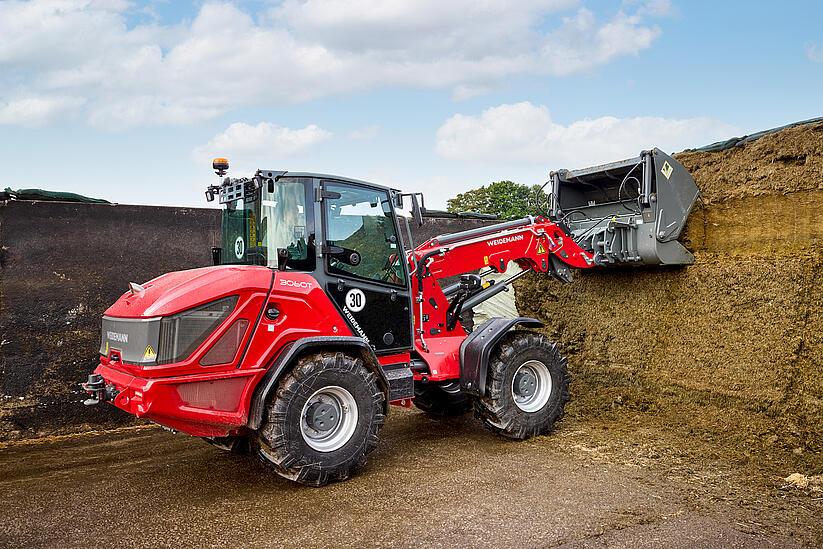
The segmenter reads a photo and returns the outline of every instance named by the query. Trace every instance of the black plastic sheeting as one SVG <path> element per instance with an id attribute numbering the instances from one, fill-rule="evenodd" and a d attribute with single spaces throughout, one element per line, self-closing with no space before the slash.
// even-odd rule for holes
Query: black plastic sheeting
<path id="1" fill-rule="evenodd" d="M 823 116 L 789 124 L 779 127 L 766 130 L 743 136 L 731 138 L 727 140 L 714 143 L 703 147 L 691 149 L 687 149 L 682 152 L 716 152 L 725 150 L 745 144 L 756 140 L 766 135 L 790 128 L 823 121 Z"/>
<path id="2" fill-rule="evenodd" d="M 93 198 L 69 192 L 54 191 L 50 191 L 42 189 L 23 189 L 13 190 L 9 188 L 5 188 L 0 194 L 0 200 L 19 200 L 42 201 L 69 202 L 83 203 L 110 204 L 110 202 L 102 199 Z"/>

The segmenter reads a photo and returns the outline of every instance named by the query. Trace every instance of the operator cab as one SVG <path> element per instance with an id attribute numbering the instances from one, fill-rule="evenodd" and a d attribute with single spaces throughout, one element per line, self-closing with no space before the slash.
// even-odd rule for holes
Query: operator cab
<path id="1" fill-rule="evenodd" d="M 215 256 L 215 264 L 234 264 L 259 265 L 285 270 L 314 271 L 316 255 L 314 217 L 311 208 L 311 180 L 304 178 L 281 178 L 275 183 L 272 178 L 261 176 L 271 173 L 275 178 L 279 172 L 258 172 L 254 178 L 226 179 L 217 190 L 223 209 L 221 219 L 221 246 Z M 216 190 L 212 186 L 206 196 L 214 196 Z"/>
<path id="2" fill-rule="evenodd" d="M 409 274 L 395 207 L 402 204 L 399 191 L 371 183 L 321 174 L 258 170 L 252 178 L 224 178 L 219 186 L 210 186 L 206 192 L 208 201 L 218 197 L 223 207 L 221 221 L 221 247 L 213 249 L 214 264 L 259 265 L 286 272 L 295 271 L 310 273 L 324 289 L 353 333 L 367 339 L 377 353 L 406 351 L 412 348 L 411 307 Z M 221 178 L 229 167 L 215 160 L 215 170 Z"/>

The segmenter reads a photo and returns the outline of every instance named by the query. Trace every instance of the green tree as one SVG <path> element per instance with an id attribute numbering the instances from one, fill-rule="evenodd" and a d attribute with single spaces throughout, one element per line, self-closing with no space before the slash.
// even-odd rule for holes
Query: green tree
<path id="1" fill-rule="evenodd" d="M 452 213 L 471 212 L 487 214 L 493 214 L 503 220 L 520 218 L 529 215 L 536 215 L 540 213 L 535 200 L 540 192 L 540 185 L 527 186 L 509 181 L 499 181 L 462 193 L 447 201 L 447 210 Z M 545 196 L 540 196 L 540 205 L 545 204 Z"/>

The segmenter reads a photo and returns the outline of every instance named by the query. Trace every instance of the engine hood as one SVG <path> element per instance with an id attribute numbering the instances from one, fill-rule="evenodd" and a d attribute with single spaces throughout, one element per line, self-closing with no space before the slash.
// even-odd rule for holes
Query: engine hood
<path id="1" fill-rule="evenodd" d="M 106 316 L 126 318 L 150 318 L 171 315 L 229 295 L 237 295 L 251 291 L 269 292 L 275 273 L 269 268 L 258 266 L 215 266 L 168 273 L 142 284 L 144 290 L 135 294 L 130 291 L 125 293 L 110 307 L 104 312 Z"/>

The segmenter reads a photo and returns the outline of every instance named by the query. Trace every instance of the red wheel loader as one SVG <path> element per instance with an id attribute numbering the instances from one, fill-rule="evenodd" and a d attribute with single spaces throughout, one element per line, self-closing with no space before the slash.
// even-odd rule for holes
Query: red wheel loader
<path id="1" fill-rule="evenodd" d="M 347 478 L 364 465 L 392 404 L 415 405 L 426 413 L 441 416 L 474 412 L 491 431 L 519 440 L 551 431 L 569 398 L 567 365 L 556 344 L 535 330 L 542 322 L 529 318 L 493 318 L 471 330 L 465 314 L 530 271 L 570 283 L 573 269 L 606 268 L 626 264 L 688 264 L 693 258 L 677 240 L 699 191 L 679 162 L 655 148 L 629 160 L 582 170 L 551 172 L 545 213 L 435 237 L 413 247 L 408 217 L 396 211 L 410 208 L 413 222 L 422 224 L 425 212 L 422 195 L 331 175 L 260 170 L 250 178 L 227 178 L 228 162 L 219 158 L 213 163 L 220 182 L 207 188 L 206 197 L 222 204 L 222 246 L 212 250 L 215 266 L 165 274 L 142 284 L 133 283 L 103 317 L 99 365 L 83 386 L 90 396 L 87 405 L 106 401 L 129 413 L 203 439 L 228 451 L 251 451 L 282 476 L 314 487 Z M 511 261 L 523 271 L 492 285 L 483 276 L 504 272 Z"/>

